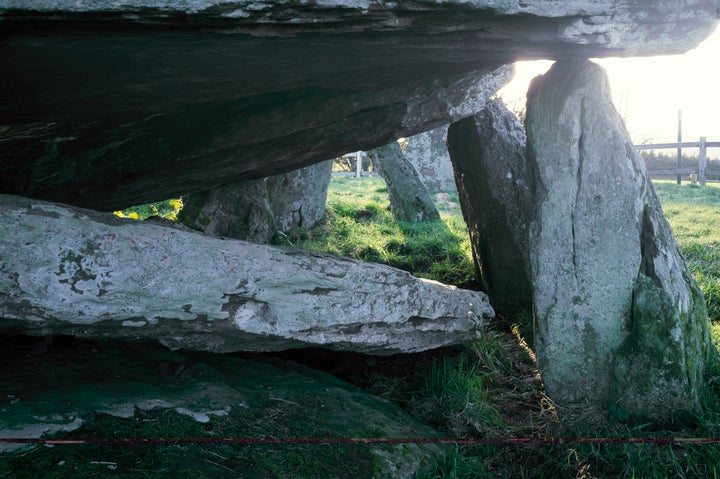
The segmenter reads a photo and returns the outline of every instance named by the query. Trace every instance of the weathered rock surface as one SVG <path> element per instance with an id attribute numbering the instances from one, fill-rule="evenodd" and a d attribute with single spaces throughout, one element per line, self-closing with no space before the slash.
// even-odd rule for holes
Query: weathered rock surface
<path id="1" fill-rule="evenodd" d="M 166 475 L 175 471 L 181 477 L 247 477 L 282 477 L 413 478 L 421 463 L 442 450 L 436 446 L 416 444 L 327 444 L 349 438 L 437 438 L 439 433 L 388 402 L 319 371 L 281 360 L 254 360 L 222 355 L 171 352 L 153 343 L 87 342 L 58 337 L 45 354 L 31 355 L 31 346 L 20 338 L 2 338 L 0 342 L 0 381 L 2 388 L 0 438 L 88 440 L 91 444 L 37 448 L 28 455 L 29 444 L 0 444 L 0 474 L 14 477 L 13 468 L 30 467 L 41 476 L 77 477 L 76 468 L 100 478 L 109 475 L 128 477 L 159 469 Z M 272 444 L 272 454 L 263 440 L 289 441 Z M 233 438 L 242 444 L 214 442 Z M 92 443 L 99 437 L 106 443 Z"/>
<path id="2" fill-rule="evenodd" d="M 240 182 L 182 196 L 184 206 L 179 215 L 179 221 L 192 228 L 210 235 L 225 237 L 260 243 L 269 243 L 278 231 L 287 231 L 299 227 L 309 228 L 315 225 L 324 217 L 328 186 L 331 178 L 332 161 L 328 160 L 298 170 L 264 179 Z"/>
<path id="3" fill-rule="evenodd" d="M 407 139 L 407 145 L 404 151 L 405 156 L 416 169 L 427 189 L 432 192 L 456 191 L 455 178 L 446 143 L 448 124 L 435 129 L 414 135 Z"/>
<path id="4" fill-rule="evenodd" d="M 418 278 L 390 267 L 302 251 L 210 237 L 194 231 L 125 219 L 108 214 L 4 195 L 0 204 L 0 319 L 0 329 L 18 327 L 32 335 L 63 334 L 88 337 L 153 338 L 172 348 L 198 349 L 218 352 L 279 350 L 316 344 L 334 349 L 383 354 L 418 351 L 475 340 L 480 329 L 493 314 L 485 295 Z"/>
<path id="5" fill-rule="evenodd" d="M 111 210 L 285 172 L 350 151 L 366 150 L 467 117 L 478 104 L 505 82 L 508 70 L 501 66 L 526 58 L 576 58 L 681 52 L 692 48 L 715 27 L 718 0 L 685 0 L 676 2 L 503 0 L 441 1 L 326 0 L 319 2 L 285 2 L 133 0 L 129 2 L 60 0 L 0 0 L 3 34 L 0 44 L 0 192 Z"/>
<path id="6" fill-rule="evenodd" d="M 310 228 L 314 226 L 324 218 L 327 199 L 327 194 L 332 172 L 332 160 L 327 160 L 295 171 L 267 178 L 268 197 L 275 220 L 275 224 L 278 230 L 285 232 L 299 227 Z"/>
<path id="7" fill-rule="evenodd" d="M 387 186 L 391 211 L 397 220 L 409 222 L 432 221 L 439 221 L 440 217 L 436 207 L 428 191 L 414 167 L 405 157 L 398 143 L 394 141 L 386 145 L 367 152 L 368 156 L 372 160 L 374 168 L 385 181 Z"/>
<path id="8" fill-rule="evenodd" d="M 265 179 L 259 179 L 236 183 L 189 194 L 183 196 L 183 207 L 178 216 L 178 220 L 189 227 L 212 236 L 239 239 L 256 243 L 269 243 L 277 231 L 275 220 L 270 203 Z"/>
<path id="9" fill-rule="evenodd" d="M 535 210 L 529 240 L 536 323 L 535 339 L 538 362 L 549 396 L 562 406 L 605 407 L 619 416 L 660 421 L 676 420 L 681 412 L 698 412 L 705 364 L 715 352 L 709 339 L 707 314 L 703 298 L 678 249 L 654 191 L 621 120 L 611 103 L 608 81 L 601 67 L 589 62 L 558 62 L 547 74 L 533 81 L 528 95 L 527 124 L 529 166 Z"/>
<path id="10" fill-rule="evenodd" d="M 470 234 L 474 257 L 485 290 L 498 311 L 511 315 L 524 310 L 529 312 L 532 307 L 532 292 L 528 251 L 528 226 L 532 208 L 526 161 L 526 139 L 524 129 L 514 114 L 510 112 L 500 100 L 494 100 L 476 115 L 452 124 L 448 132 L 448 145 L 456 178 L 461 206 Z"/>

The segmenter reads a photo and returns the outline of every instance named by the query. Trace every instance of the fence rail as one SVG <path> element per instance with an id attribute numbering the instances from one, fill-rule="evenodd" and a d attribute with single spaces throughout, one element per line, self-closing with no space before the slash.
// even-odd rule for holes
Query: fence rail
<path id="1" fill-rule="evenodd" d="M 673 169 L 666 169 L 648 170 L 648 175 L 677 175 L 677 184 L 681 184 L 681 175 L 686 174 L 697 174 L 697 178 L 701 185 L 706 185 L 707 153 L 707 148 L 720 148 L 720 142 L 710 142 L 706 141 L 706 137 L 701 137 L 698 142 L 689 142 L 663 143 L 638 145 L 634 146 L 637 151 L 644 150 L 671 149 L 677 149 L 677 168 Z M 682 148 L 699 148 L 699 160 L 697 169 L 689 168 L 682 168 Z"/>

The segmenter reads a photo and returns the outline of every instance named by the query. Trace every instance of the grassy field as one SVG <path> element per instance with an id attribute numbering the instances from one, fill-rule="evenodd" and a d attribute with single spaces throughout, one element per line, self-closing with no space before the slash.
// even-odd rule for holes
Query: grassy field
<path id="1" fill-rule="evenodd" d="M 288 233 L 285 243 L 299 248 L 345 256 L 365 261 L 379 262 L 411 272 L 417 276 L 432 279 L 466 288 L 475 288 L 477 284 L 467 230 L 458 206 L 453 212 L 441 211 L 442 223 L 413 223 L 397 222 L 390 211 L 387 191 L 384 181 L 379 177 L 354 178 L 350 177 L 337 177 L 332 180 L 328 193 L 327 218 L 324 224 L 311 230 L 299 230 Z"/>
<path id="2" fill-rule="evenodd" d="M 673 181 L 655 181 L 654 184 L 661 201 L 665 215 L 672 227 L 679 245 L 688 264 L 705 296 L 710 318 L 714 321 L 720 321 L 720 184 L 709 184 L 705 187 L 688 184 L 678 185 Z"/>

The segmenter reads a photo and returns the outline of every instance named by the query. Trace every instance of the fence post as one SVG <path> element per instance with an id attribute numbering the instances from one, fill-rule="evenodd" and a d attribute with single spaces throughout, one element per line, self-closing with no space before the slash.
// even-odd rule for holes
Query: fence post
<path id="1" fill-rule="evenodd" d="M 362 174 L 362 151 L 357 151 L 356 154 L 356 178 L 360 178 Z"/>
<path id="2" fill-rule="evenodd" d="M 705 172 L 707 164 L 706 147 L 706 137 L 700 137 L 699 146 L 699 154 L 698 175 L 698 179 L 701 186 L 705 186 L 706 184 Z"/>
<path id="3" fill-rule="evenodd" d="M 682 140 L 682 110 L 678 110 L 678 136 L 677 159 L 677 168 L 679 171 L 682 167 L 682 148 L 681 144 Z M 678 170 L 676 177 L 678 185 L 681 185 L 681 174 Z"/>

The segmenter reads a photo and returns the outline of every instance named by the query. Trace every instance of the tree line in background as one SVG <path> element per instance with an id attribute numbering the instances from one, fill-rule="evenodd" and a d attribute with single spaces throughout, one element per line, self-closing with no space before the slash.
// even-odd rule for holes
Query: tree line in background
<path id="1" fill-rule="evenodd" d="M 665 153 L 652 150 L 641 151 L 640 155 L 645 161 L 646 166 L 648 170 L 669 169 L 673 169 L 677 167 L 677 155 L 675 151 Z M 707 158 L 706 177 L 710 180 L 720 180 L 720 159 L 713 159 Z M 682 168 L 698 168 L 699 162 L 699 154 L 690 154 L 682 153 Z"/>

